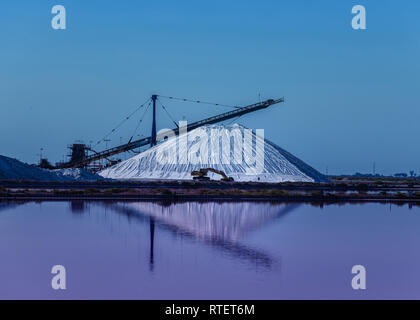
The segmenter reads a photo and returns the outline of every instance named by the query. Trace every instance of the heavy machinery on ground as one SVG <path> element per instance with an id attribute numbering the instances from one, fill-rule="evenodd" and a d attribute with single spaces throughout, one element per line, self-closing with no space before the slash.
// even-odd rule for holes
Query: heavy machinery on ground
<path id="1" fill-rule="evenodd" d="M 109 161 L 110 166 L 116 163 L 108 158 L 109 157 L 146 146 L 154 147 L 157 143 L 156 124 L 156 103 L 159 97 L 204 104 L 209 104 L 217 106 L 226 106 L 226 105 L 205 102 L 179 98 L 152 95 L 140 108 L 148 103 L 153 106 L 152 131 L 151 136 L 136 140 L 130 138 L 129 142 L 103 151 L 97 152 L 90 146 L 82 144 L 74 144 L 68 147 L 71 149 L 70 161 L 66 162 L 57 163 L 54 168 L 56 169 L 67 168 L 87 168 L 97 161 L 104 159 Z M 239 117 L 252 112 L 267 108 L 272 105 L 284 102 L 284 98 L 275 99 L 270 99 L 244 107 L 234 106 L 227 106 L 236 109 L 221 114 L 188 124 L 187 130 L 192 130 L 205 125 L 212 124 Z M 175 135 L 179 135 L 180 129 L 174 120 L 176 127 L 172 131 Z M 161 102 L 161 104 L 165 112 L 168 112 Z M 111 131 L 112 134 L 116 128 Z"/>
<path id="2" fill-rule="evenodd" d="M 198 171 L 193 171 L 191 172 L 191 176 L 193 176 L 193 180 L 206 181 L 210 180 L 210 176 L 209 178 L 207 175 L 209 171 L 222 176 L 222 177 L 221 181 L 228 182 L 234 181 L 235 180 L 231 177 L 228 177 L 223 171 L 214 169 L 215 168 L 203 168 Z"/>

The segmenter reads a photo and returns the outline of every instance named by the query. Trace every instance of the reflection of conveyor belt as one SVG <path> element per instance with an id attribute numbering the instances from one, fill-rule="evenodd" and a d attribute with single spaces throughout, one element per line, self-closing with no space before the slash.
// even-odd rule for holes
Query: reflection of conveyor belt
<path id="1" fill-rule="evenodd" d="M 167 206 L 163 206 L 157 203 L 141 203 L 110 204 L 112 209 L 129 217 L 139 219 L 145 222 L 150 219 L 151 232 L 155 225 L 162 229 L 196 239 L 238 259 L 259 266 L 270 269 L 274 262 L 273 258 L 263 252 L 237 242 L 246 233 L 255 230 L 295 209 L 297 205 L 274 205 L 267 203 L 200 203 L 194 202 L 178 203 Z M 151 260 L 153 263 L 153 248 L 151 248 Z M 266 207 L 263 211 L 261 206 Z M 175 207 L 181 205 L 180 209 Z M 151 245 L 154 239 L 151 238 Z"/>

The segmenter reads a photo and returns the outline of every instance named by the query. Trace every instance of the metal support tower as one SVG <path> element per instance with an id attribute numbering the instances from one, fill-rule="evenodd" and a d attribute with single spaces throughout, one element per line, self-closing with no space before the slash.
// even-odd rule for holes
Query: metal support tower
<path id="1" fill-rule="evenodd" d="M 150 146 L 152 147 L 156 145 L 156 105 L 157 95 L 152 95 L 153 109 L 153 115 L 152 126 L 151 141 Z"/>

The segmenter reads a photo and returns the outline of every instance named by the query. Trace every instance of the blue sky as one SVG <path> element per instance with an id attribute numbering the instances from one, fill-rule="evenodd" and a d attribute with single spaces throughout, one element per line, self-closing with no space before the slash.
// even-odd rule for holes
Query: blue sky
<path id="1" fill-rule="evenodd" d="M 419 121 L 420 113 L 418 94 L 420 90 L 420 2 L 383 0 L 257 1 L 98 1 L 18 1 L 9 0 L 0 2 L 0 154 L 17 158 L 26 162 L 37 162 L 40 147 L 53 162 L 62 160 L 67 145 L 77 140 L 97 141 L 153 93 L 205 100 L 237 105 L 256 103 L 259 94 L 264 98 L 285 97 L 287 103 L 240 118 L 238 122 L 252 129 L 263 128 L 268 138 L 323 172 L 327 166 L 332 174 L 363 172 L 371 172 L 374 160 L 378 172 L 388 174 L 412 169 L 420 173 Z M 169 102 L 165 105 L 175 119 L 196 120 L 228 109 Z M 367 30 L 354 31 L 351 27 L 351 7 L 357 4 L 365 5 L 367 12 Z M 65 5 L 67 12 L 67 30 L 51 29 L 51 8 L 57 4 Z M 135 118 L 113 136 L 109 146 L 128 140 L 137 124 Z M 172 126 L 163 111 L 159 110 L 158 128 Z M 149 135 L 150 125 L 148 120 L 139 132 Z"/>

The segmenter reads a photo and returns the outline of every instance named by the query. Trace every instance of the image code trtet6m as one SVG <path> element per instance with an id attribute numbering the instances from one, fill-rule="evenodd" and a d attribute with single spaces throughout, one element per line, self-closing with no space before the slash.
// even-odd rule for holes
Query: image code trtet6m
<path id="1" fill-rule="evenodd" d="M 418 120 L 420 3 L 416 1 L 333 1 L 286 0 L 202 1 L 51 1 L 7 0 L 0 3 L 0 300 L 67 300 L 132 301 L 158 319 L 175 318 L 261 317 L 263 312 L 276 312 L 289 301 L 420 300 L 420 254 L 416 247 L 420 240 L 420 157 Z"/>

